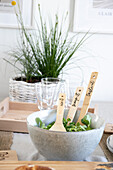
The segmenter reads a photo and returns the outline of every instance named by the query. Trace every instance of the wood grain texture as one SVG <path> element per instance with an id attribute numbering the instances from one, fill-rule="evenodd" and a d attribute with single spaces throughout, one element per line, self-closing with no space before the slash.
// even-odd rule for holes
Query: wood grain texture
<path id="1" fill-rule="evenodd" d="M 98 72 L 92 72 L 89 83 L 87 88 L 85 97 L 83 103 L 83 105 L 81 109 L 80 115 L 78 121 L 78 123 L 79 121 L 82 125 L 81 120 L 85 115 L 87 113 L 91 98 L 92 94 L 95 84 L 98 74 Z"/>
<path id="2" fill-rule="evenodd" d="M 4 162 L 9 161 L 18 161 L 18 160 L 17 156 L 16 151 L 10 150 L 3 150 L 1 151 L 0 152 L 0 162 L 3 161 L 3 162 L 6 161 Z"/>
<path id="3" fill-rule="evenodd" d="M 8 131 L 19 132 L 24 132 L 28 133 L 27 125 L 26 120 L 27 116 L 32 113 L 39 110 L 37 106 L 38 105 L 33 103 L 29 103 L 15 102 L 9 101 L 9 98 L 6 98 L 5 100 L 0 103 L 0 130 Z"/>
<path id="4" fill-rule="evenodd" d="M 37 104 L 36 103 L 32 103 L 18 102 L 13 102 L 9 101 L 9 110 L 19 110 L 30 111 L 34 111 L 34 112 L 38 110 L 39 110 Z"/>
<path id="5" fill-rule="evenodd" d="M 99 166 L 103 165 L 101 164 L 110 165 L 110 163 L 98 162 L 82 162 L 74 161 L 76 162 L 70 161 L 72 162 L 68 161 L 67 162 L 55 161 L 11 161 L 9 162 L 0 162 L 0 170 L 15 170 L 15 168 L 16 168 L 23 165 L 36 165 L 50 167 L 55 169 L 56 170 L 96 170 L 98 166 Z"/>
<path id="6" fill-rule="evenodd" d="M 113 162 L 113 153 L 111 153 L 107 147 L 106 142 L 107 138 L 112 134 L 107 133 L 109 134 L 105 133 L 107 134 L 104 133 L 101 140 L 99 144 L 104 153 L 106 157 L 109 162 Z"/>
<path id="7" fill-rule="evenodd" d="M 79 104 L 82 93 L 84 88 L 82 87 L 78 87 L 76 90 L 75 94 L 73 98 L 72 103 L 67 116 L 67 120 L 69 117 L 71 120 L 72 122 L 75 115 L 77 108 Z"/>
<path id="8" fill-rule="evenodd" d="M 111 124 L 107 123 L 105 127 L 105 128 L 104 132 L 107 133 L 113 134 L 113 124 Z"/>
<path id="9" fill-rule="evenodd" d="M 4 115 L 6 112 L 7 114 L 7 112 L 9 109 L 9 98 L 7 96 L 7 98 L 3 100 L 0 104 L 0 117 Z"/>
<path id="10" fill-rule="evenodd" d="M 57 109 L 57 113 L 56 120 L 53 126 L 52 125 L 52 129 L 51 127 L 50 130 L 57 131 L 67 132 L 66 131 L 65 127 L 64 129 L 63 121 L 63 117 L 65 104 L 66 96 L 64 93 L 60 93 L 59 96 Z"/>

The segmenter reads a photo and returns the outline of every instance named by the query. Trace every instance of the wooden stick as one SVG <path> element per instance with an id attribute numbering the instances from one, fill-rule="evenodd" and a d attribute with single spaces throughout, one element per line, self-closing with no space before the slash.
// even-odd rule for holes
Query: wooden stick
<path id="1" fill-rule="evenodd" d="M 50 127 L 50 130 L 59 131 L 65 131 L 66 133 L 66 131 L 63 125 L 63 116 L 65 103 L 66 95 L 64 93 L 60 93 L 62 94 L 59 94 L 59 97 L 57 109 L 57 114 L 55 123 L 52 127 L 51 129 Z"/>
<path id="2" fill-rule="evenodd" d="M 82 87 L 78 87 L 76 90 L 75 94 L 73 98 L 72 103 L 67 116 L 67 119 L 70 118 L 72 122 L 74 117 L 74 116 L 78 107 L 82 93 L 84 88 Z"/>
<path id="3" fill-rule="evenodd" d="M 80 122 L 78 123 L 82 124 L 81 121 L 82 118 L 86 115 L 90 102 L 92 94 L 94 87 L 98 74 L 98 72 L 92 72 L 89 83 L 87 89 L 83 104 L 83 106 L 82 106 L 79 118 L 77 122 Z"/>

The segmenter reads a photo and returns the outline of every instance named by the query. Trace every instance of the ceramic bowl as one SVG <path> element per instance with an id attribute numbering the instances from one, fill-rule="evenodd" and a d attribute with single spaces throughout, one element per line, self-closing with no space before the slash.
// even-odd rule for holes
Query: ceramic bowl
<path id="1" fill-rule="evenodd" d="M 46 125 L 56 120 L 56 110 L 43 110 L 33 113 L 27 117 L 27 122 L 28 130 L 30 134 L 32 141 L 34 144 L 36 148 L 47 160 L 53 161 L 82 161 L 86 159 L 95 149 L 96 147 L 99 143 L 103 134 L 105 124 L 103 119 L 91 113 L 88 113 L 92 118 L 91 126 L 96 129 L 87 131 L 75 132 L 63 132 L 53 131 L 42 129 L 36 126 L 35 118 L 38 117 L 43 121 Z M 80 113 L 80 111 L 77 111 L 74 118 L 74 123 L 77 120 Z M 64 118 L 66 118 L 68 111 L 69 110 L 65 110 L 64 113 Z"/>
<path id="2" fill-rule="evenodd" d="M 111 135 L 107 138 L 106 142 L 107 148 L 108 146 L 109 151 L 113 153 L 113 135 Z"/>

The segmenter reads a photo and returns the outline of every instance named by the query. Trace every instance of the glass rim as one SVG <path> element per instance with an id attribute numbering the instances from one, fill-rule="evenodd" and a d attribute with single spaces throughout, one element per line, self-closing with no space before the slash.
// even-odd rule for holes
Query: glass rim
<path id="1" fill-rule="evenodd" d="M 61 78 L 57 78 L 49 77 L 44 77 L 46 78 L 42 78 L 41 81 L 42 82 L 47 82 L 47 81 L 51 83 L 54 82 L 65 82 L 65 80 Z"/>

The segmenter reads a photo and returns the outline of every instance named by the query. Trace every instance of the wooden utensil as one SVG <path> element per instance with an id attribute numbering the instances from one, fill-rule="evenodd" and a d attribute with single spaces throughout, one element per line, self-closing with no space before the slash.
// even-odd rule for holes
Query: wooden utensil
<path id="1" fill-rule="evenodd" d="M 81 120 L 86 114 L 87 113 L 91 98 L 94 87 L 98 74 L 98 72 L 92 72 L 89 83 L 87 89 L 83 104 L 83 106 L 82 106 L 79 118 L 77 122 L 80 122 L 78 123 L 82 124 L 81 121 Z"/>
<path id="2" fill-rule="evenodd" d="M 66 95 L 64 93 L 60 93 L 59 96 L 57 110 L 57 114 L 55 123 L 50 129 L 50 130 L 57 131 L 62 131 L 66 132 L 66 131 L 63 125 L 63 116 L 65 103 Z"/>
<path id="3" fill-rule="evenodd" d="M 82 93 L 84 88 L 82 87 L 77 87 L 75 94 L 73 98 L 72 103 L 67 116 L 67 119 L 70 118 L 72 122 L 74 117 L 74 116 L 78 107 Z"/>

